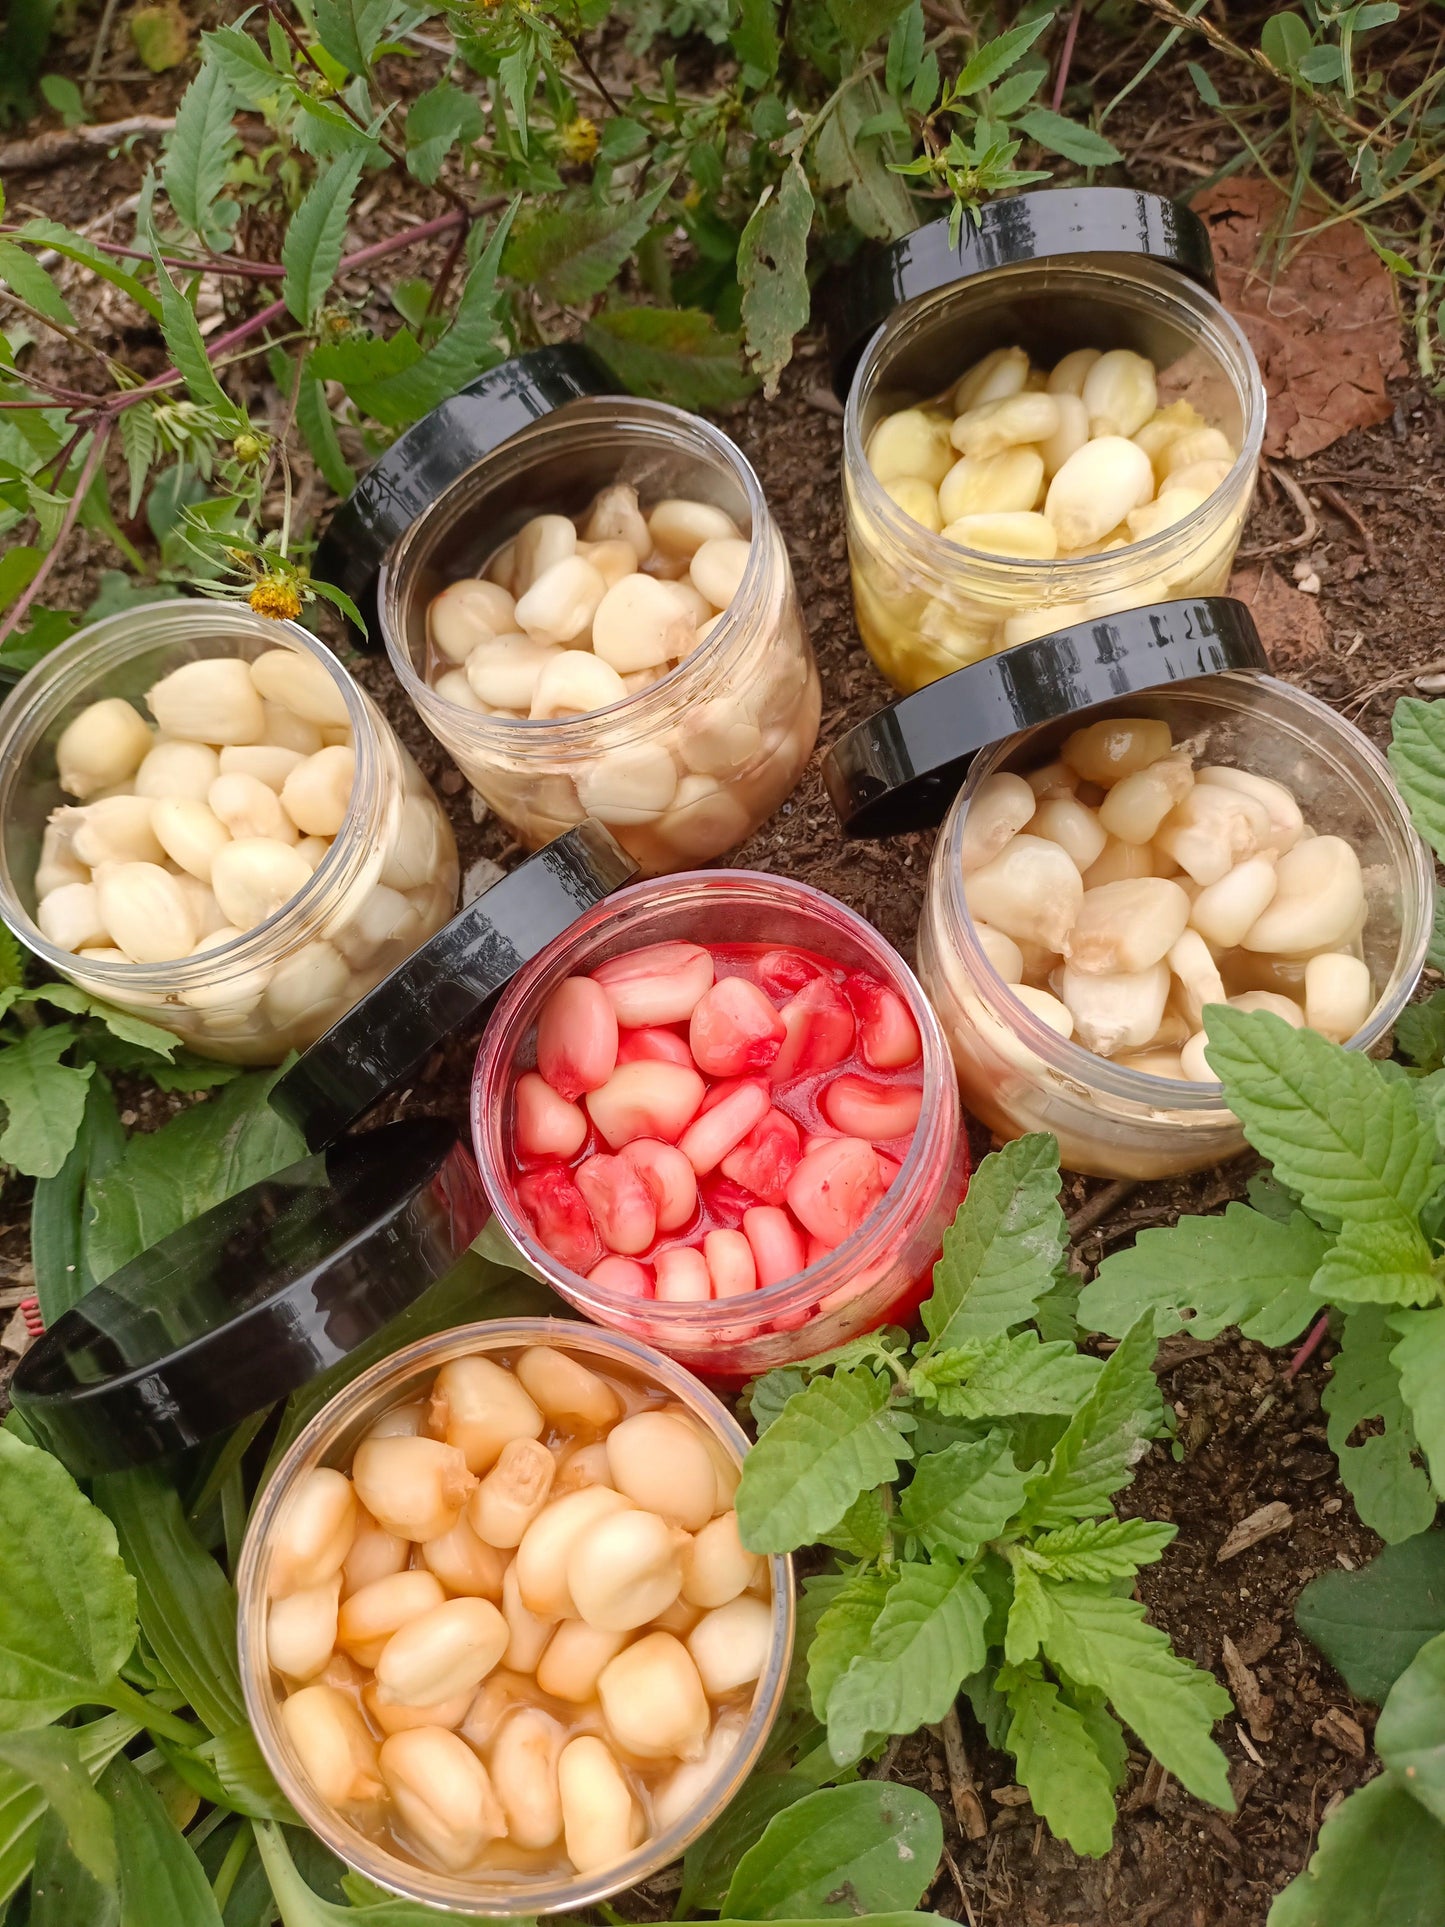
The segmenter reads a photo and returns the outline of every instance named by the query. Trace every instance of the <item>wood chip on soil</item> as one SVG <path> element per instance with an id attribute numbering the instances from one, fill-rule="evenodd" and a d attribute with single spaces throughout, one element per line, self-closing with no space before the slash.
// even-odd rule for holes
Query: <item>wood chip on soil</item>
<path id="1" fill-rule="evenodd" d="M 1217 1563 L 1223 1563 L 1267 1538 L 1290 1529 L 1293 1524 L 1293 1514 L 1289 1507 L 1281 1501 L 1275 1501 L 1262 1506 L 1235 1525 L 1229 1532 L 1216 1555 Z"/>

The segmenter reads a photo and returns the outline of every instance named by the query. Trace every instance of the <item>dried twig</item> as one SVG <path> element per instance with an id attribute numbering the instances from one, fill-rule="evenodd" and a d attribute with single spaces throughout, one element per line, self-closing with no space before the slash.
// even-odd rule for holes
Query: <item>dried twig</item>
<path id="1" fill-rule="evenodd" d="M 1369 529 L 1359 514 L 1343 495 L 1329 483 L 1318 480 L 1312 483 L 1325 503 L 1352 525 L 1360 536 L 1364 547 L 1367 565 L 1373 570 L 1378 566 L 1373 538 Z"/>
<path id="2" fill-rule="evenodd" d="M 1267 473 L 1285 490 L 1301 517 L 1303 526 L 1297 534 L 1259 547 L 1239 550 L 1239 560 L 1259 560 L 1304 549 L 1314 542 L 1320 531 L 1319 519 L 1298 481 L 1281 464 L 1265 463 Z"/>
<path id="3" fill-rule="evenodd" d="M 113 122 L 50 130 L 28 139 L 12 143 L 0 149 L 0 174 L 49 169 L 98 148 L 107 148 L 133 136 L 160 138 L 174 128 L 174 117 L 139 115 Z"/>
<path id="4" fill-rule="evenodd" d="M 1067 1222 L 1067 1228 L 1071 1241 L 1076 1241 L 1093 1228 L 1137 1188 L 1137 1180 L 1121 1179 L 1106 1186 L 1083 1205 Z"/>
<path id="5" fill-rule="evenodd" d="M 961 1729 L 957 1706 L 953 1704 L 936 1730 L 944 1747 L 953 1810 L 960 1828 L 967 1839 L 975 1842 L 988 1834 L 988 1820 L 974 1781 Z"/>

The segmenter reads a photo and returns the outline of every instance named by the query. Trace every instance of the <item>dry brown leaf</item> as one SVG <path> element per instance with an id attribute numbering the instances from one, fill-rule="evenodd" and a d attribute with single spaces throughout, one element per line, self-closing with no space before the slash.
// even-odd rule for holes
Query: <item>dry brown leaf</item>
<path id="1" fill-rule="evenodd" d="M 1364 1758 L 1366 1751 L 1366 1738 L 1363 1728 L 1339 1707 L 1330 1707 L 1324 1714 L 1314 1721 L 1311 1729 L 1313 1734 L 1354 1758 Z"/>
<path id="2" fill-rule="evenodd" d="M 1318 599 L 1285 582 L 1268 562 L 1244 562 L 1235 569 L 1228 592 L 1248 604 L 1275 669 L 1298 669 L 1308 666 L 1324 650 L 1326 639 L 1325 623 Z"/>
<path id="3" fill-rule="evenodd" d="M 1293 1527 L 1293 1514 L 1285 1502 L 1275 1501 L 1262 1506 L 1232 1527 L 1216 1555 L 1217 1563 L 1223 1563 L 1265 1539 Z"/>
<path id="4" fill-rule="evenodd" d="M 1271 1724 L 1276 1701 L 1261 1689 L 1257 1676 L 1245 1661 L 1232 1640 L 1226 1635 L 1222 1641 L 1221 1653 L 1223 1670 L 1239 1710 L 1244 1715 L 1253 1739 L 1266 1744 L 1271 1739 Z"/>
<path id="5" fill-rule="evenodd" d="M 1270 402 L 1264 452 L 1299 459 L 1326 448 L 1349 430 L 1387 420 L 1392 410 L 1385 382 L 1406 372 L 1394 279 L 1355 222 L 1342 222 L 1306 242 L 1281 273 L 1274 277 L 1272 235 L 1278 231 L 1287 203 L 1270 184 L 1256 177 L 1237 177 L 1201 193 L 1191 204 L 1210 230 L 1222 300 L 1240 322 L 1259 360 Z M 1309 225 L 1316 216 L 1307 202 L 1295 226 Z"/>

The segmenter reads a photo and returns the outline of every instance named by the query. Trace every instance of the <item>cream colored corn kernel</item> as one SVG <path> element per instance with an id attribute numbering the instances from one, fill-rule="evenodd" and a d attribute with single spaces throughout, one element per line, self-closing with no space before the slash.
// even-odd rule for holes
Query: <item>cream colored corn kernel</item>
<path id="1" fill-rule="evenodd" d="M 931 533 L 938 533 L 944 524 L 938 491 L 928 482 L 916 476 L 897 476 L 882 484 L 884 493 L 912 520 Z"/>
<path id="2" fill-rule="evenodd" d="M 952 446 L 968 457 L 992 456 L 1013 445 L 1042 443 L 1059 430 L 1061 418 L 1059 404 L 1052 395 L 1023 392 L 1005 399 L 982 404 L 957 417 L 948 433 Z"/>
<path id="3" fill-rule="evenodd" d="M 1174 859 L 1196 883 L 1206 886 L 1220 880 L 1237 863 L 1255 854 L 1269 842 L 1271 824 L 1263 806 L 1244 794 L 1217 785 L 1195 784 L 1159 827 L 1154 839 L 1155 847 Z"/>
<path id="4" fill-rule="evenodd" d="M 1002 930 L 1017 942 L 1036 942 L 1052 952 L 1060 952 L 1078 914 L 1084 893 L 1082 879 L 1076 866 L 1058 845 L 1025 832 L 1014 836 L 996 857 L 964 877 L 965 898 L 971 915 Z"/>
<path id="5" fill-rule="evenodd" d="M 1082 397 L 1083 387 L 1088 374 L 1101 355 L 1101 351 L 1093 348 L 1082 348 L 1068 353 L 1055 364 L 1046 381 L 1046 391 L 1056 396 Z"/>
<path id="6" fill-rule="evenodd" d="M 1023 391 L 1030 372 L 1029 358 L 1025 350 L 1014 344 L 993 350 L 970 368 L 955 384 L 950 403 L 954 415 L 959 415 L 988 402 L 1006 399 Z"/>
<path id="7" fill-rule="evenodd" d="M 83 801 L 132 777 L 152 748 L 154 737 L 141 715 L 123 698 L 115 697 L 93 702 L 72 719 L 61 734 L 55 750 L 59 787 Z"/>
<path id="8" fill-rule="evenodd" d="M 1189 913 L 1191 926 L 1219 951 L 1235 948 L 1275 896 L 1278 880 L 1273 856 L 1263 853 L 1236 864 L 1217 881 L 1198 890 Z"/>
<path id="9" fill-rule="evenodd" d="M 981 867 L 999 854 L 1010 840 L 1030 822 L 1039 806 L 1030 785 L 1015 773 L 999 772 L 984 779 L 971 799 L 964 820 L 960 842 L 960 864 L 965 875 Z"/>
<path id="10" fill-rule="evenodd" d="M 1074 1026 L 1072 1014 L 1063 1002 L 1046 990 L 1026 984 L 1021 984 L 1013 988 L 1013 995 L 1039 1020 L 1066 1040 L 1072 1038 Z"/>
<path id="11" fill-rule="evenodd" d="M 643 1816 L 607 1744 L 591 1734 L 572 1739 L 561 1751 L 558 1764 L 558 1780 L 567 1855 L 578 1872 L 584 1875 L 603 1871 L 623 1860 L 640 1842 L 646 1829 Z"/>
<path id="12" fill-rule="evenodd" d="M 1008 558 L 1028 560 L 1052 560 L 1058 553 L 1058 537 L 1053 522 L 1038 512 L 1000 512 L 965 515 L 946 525 L 941 532 L 943 539 L 979 553 Z"/>
<path id="13" fill-rule="evenodd" d="M 1039 803 L 1029 825 L 1031 833 L 1055 842 L 1064 849 L 1082 875 L 1101 857 L 1109 837 L 1098 814 L 1072 796 Z"/>
<path id="14" fill-rule="evenodd" d="M 1090 974 L 1116 974 L 1142 971 L 1162 960 L 1187 926 L 1191 902 L 1183 890 L 1170 880 L 1140 877 L 1102 886 L 1083 893 L 1078 913 L 1061 948 L 1073 967 Z"/>
<path id="15" fill-rule="evenodd" d="M 995 929 L 986 923 L 976 919 L 973 923 L 974 933 L 989 963 L 1004 983 L 1018 985 L 1024 977 L 1024 957 L 1019 945 L 1003 931 Z"/>
<path id="16" fill-rule="evenodd" d="M 1374 991 L 1368 966 L 1359 958 L 1340 952 L 1324 952 L 1311 957 L 1305 965 L 1305 1014 L 1307 1025 L 1337 1043 L 1344 1044 L 1362 1028 L 1375 1004 Z"/>
<path id="17" fill-rule="evenodd" d="M 1336 948 L 1356 932 L 1365 914 L 1364 884 L 1359 860 L 1352 846 L 1337 836 L 1316 836 L 1299 843 L 1279 859 L 1277 869 L 1278 886 L 1274 898 L 1240 941 L 1245 950 L 1297 955 Z"/>
<path id="18" fill-rule="evenodd" d="M 1167 816 L 1188 794 L 1195 781 L 1188 755 L 1175 754 L 1168 755 L 1140 770 L 1134 770 L 1111 788 L 1099 808 L 1098 819 L 1106 833 L 1127 844 L 1149 845 Z"/>
<path id="19" fill-rule="evenodd" d="M 1049 485 L 1044 512 L 1055 531 L 1060 549 L 1083 550 L 1104 541 L 1111 530 L 1152 495 L 1154 475 L 1147 458 L 1133 443 L 1118 435 L 1105 435 L 1081 444 L 1058 468 Z"/>
<path id="20" fill-rule="evenodd" d="M 419 1728 L 392 1735 L 382 1743 L 378 1757 L 380 1772 L 404 1829 L 447 1870 L 460 1873 L 473 1863 L 489 1841 L 504 1835 L 507 1822 L 482 1762 L 456 1734 L 442 1728 Z"/>
<path id="21" fill-rule="evenodd" d="M 1153 363 L 1129 349 L 1115 349 L 1102 354 L 1087 372 L 1081 392 L 1092 436 L 1134 436 L 1156 411 L 1157 387 Z"/>
<path id="22" fill-rule="evenodd" d="M 509 633 L 517 627 L 516 606 L 510 593 L 495 583 L 469 578 L 450 584 L 429 604 L 427 622 L 429 638 L 435 651 L 453 664 L 461 664 L 478 644 L 494 636 Z"/>
<path id="23" fill-rule="evenodd" d="M 1033 447 L 1010 447 L 988 457 L 964 456 L 954 463 L 937 488 L 937 504 L 944 527 L 969 515 L 1032 511 L 1037 506 L 1043 487 L 1045 471 L 1044 457 Z"/>
<path id="24" fill-rule="evenodd" d="M 712 1720 L 699 1670 L 685 1646 L 674 1635 L 654 1631 L 628 1646 L 600 1672 L 597 1690 L 609 1731 L 624 1750 L 640 1759 L 659 1759 L 674 1756 L 688 1761 L 701 1755 Z"/>
<path id="25" fill-rule="evenodd" d="M 1059 975 L 1058 994 L 1073 1018 L 1074 1034 L 1085 1047 L 1104 1057 L 1144 1047 L 1159 1029 L 1170 987 L 1170 971 L 1162 961 L 1139 970 L 1104 974 L 1085 972 L 1068 963 Z"/>
<path id="26" fill-rule="evenodd" d="M 1150 719 L 1115 718 L 1088 725 L 1073 732 L 1064 743 L 1060 754 L 1064 763 L 1081 779 L 1107 788 L 1168 755 L 1172 746 L 1168 724 Z"/>

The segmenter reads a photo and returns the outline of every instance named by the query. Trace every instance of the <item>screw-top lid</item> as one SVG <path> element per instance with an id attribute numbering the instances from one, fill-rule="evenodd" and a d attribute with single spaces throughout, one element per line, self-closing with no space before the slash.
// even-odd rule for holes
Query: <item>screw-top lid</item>
<path id="1" fill-rule="evenodd" d="M 273 1086 L 269 1102 L 299 1128 L 312 1147 L 327 1144 L 416 1071 L 431 1051 L 464 1026 L 481 1019 L 515 972 L 583 914 L 634 877 L 637 866 L 600 823 L 588 818 L 539 851 L 475 899 L 324 1033 Z"/>
<path id="2" fill-rule="evenodd" d="M 392 543 L 467 469 L 531 423 L 574 399 L 619 393 L 619 382 L 590 350 L 578 343 L 566 343 L 525 352 L 484 373 L 408 428 L 372 466 L 347 499 L 335 511 L 317 549 L 313 565 L 315 575 L 342 588 L 356 604 L 368 626 L 367 643 L 374 647 L 380 632 L 375 597 L 377 574 Z"/>
<path id="3" fill-rule="evenodd" d="M 1269 671 L 1269 660 L 1247 605 L 1233 598 L 1205 597 L 1158 603 L 1071 626 L 961 668 L 881 710 L 845 734 L 824 756 L 822 775 L 845 835 L 876 838 L 940 823 L 977 753 L 993 742 L 1037 724 L 1077 714 L 1130 694 L 1231 670 Z"/>
<path id="4" fill-rule="evenodd" d="M 396 1317 L 462 1258 L 490 1213 L 472 1157 L 449 1122 L 426 1119 L 388 1125 L 316 1153 L 243 1190 L 138 1255 L 61 1316 L 22 1358 L 11 1385 L 12 1400 L 38 1438 L 79 1477 L 118 1469 L 164 1457 L 224 1431 L 311 1381 Z"/>
<path id="5" fill-rule="evenodd" d="M 1110 255 L 1142 257 L 1178 270 L 1213 294 L 1217 290 L 1209 232 L 1201 219 L 1182 204 L 1157 195 L 1123 187 L 1070 187 L 1027 192 L 987 203 L 974 217 L 964 216 L 956 241 L 950 237 L 948 218 L 940 218 L 891 243 L 868 245 L 830 276 L 821 294 L 835 392 L 844 399 L 863 350 L 876 329 L 901 305 L 946 285 L 995 268 L 1053 257 Z"/>

